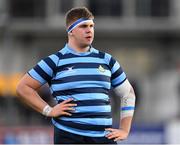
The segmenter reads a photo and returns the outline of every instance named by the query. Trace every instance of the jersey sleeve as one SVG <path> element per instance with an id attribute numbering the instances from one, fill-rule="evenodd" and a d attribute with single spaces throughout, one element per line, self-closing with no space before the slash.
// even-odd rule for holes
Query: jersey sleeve
<path id="1" fill-rule="evenodd" d="M 43 59 L 35 65 L 32 69 L 28 71 L 28 74 L 33 78 L 41 83 L 42 85 L 46 83 L 50 83 L 52 78 L 53 78 L 56 67 L 59 59 L 57 55 L 55 54 L 53 54 Z"/>
<path id="2" fill-rule="evenodd" d="M 121 66 L 118 62 L 118 61 L 115 60 L 111 55 L 107 54 L 106 59 L 107 57 L 109 61 L 109 65 L 111 72 L 111 85 L 114 89 L 115 88 L 122 84 L 127 78 L 127 77 Z"/>

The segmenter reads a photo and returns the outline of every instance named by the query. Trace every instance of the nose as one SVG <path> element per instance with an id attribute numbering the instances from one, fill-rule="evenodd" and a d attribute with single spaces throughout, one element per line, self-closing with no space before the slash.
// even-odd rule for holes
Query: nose
<path id="1" fill-rule="evenodd" d="M 87 27 L 86 32 L 87 33 L 93 32 L 92 31 L 93 28 L 91 27 Z"/>

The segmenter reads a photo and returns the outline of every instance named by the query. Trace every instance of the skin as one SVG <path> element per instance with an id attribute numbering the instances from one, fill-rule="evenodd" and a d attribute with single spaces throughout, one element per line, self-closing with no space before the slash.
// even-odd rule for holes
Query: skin
<path id="1" fill-rule="evenodd" d="M 20 100 L 21 100 L 25 103 L 30 106 L 35 110 L 41 113 L 42 113 L 43 109 L 47 104 L 38 94 L 37 91 L 41 86 L 41 84 L 36 80 L 32 78 L 29 74 L 25 74 L 22 78 L 17 86 L 17 90 L 16 90 Z M 89 49 L 89 45 L 91 45 L 93 41 L 94 37 L 94 23 L 92 22 L 87 22 L 78 26 L 74 29 L 68 34 L 68 45 L 72 48 L 77 52 L 81 53 L 82 52 L 87 52 Z M 133 116 L 129 116 L 124 118 L 120 120 L 121 127 L 119 129 L 107 128 L 105 129 L 108 131 L 112 131 L 106 136 L 108 139 L 112 139 L 115 141 L 122 140 L 126 139 L 129 133 L 131 125 L 132 117 Z M 72 99 L 68 99 L 54 106 L 48 116 L 51 117 L 57 117 L 63 115 L 71 116 L 72 114 L 69 112 L 74 110 L 73 106 L 77 106 L 77 104 L 69 103 L 73 100 Z"/>
<path id="2" fill-rule="evenodd" d="M 94 23 L 92 22 L 88 22 L 84 23 L 78 26 L 74 29 L 68 34 L 68 45 L 72 48 L 76 50 L 74 51 L 81 52 L 87 52 L 89 48 L 89 44 L 90 46 L 93 41 L 94 37 Z"/>

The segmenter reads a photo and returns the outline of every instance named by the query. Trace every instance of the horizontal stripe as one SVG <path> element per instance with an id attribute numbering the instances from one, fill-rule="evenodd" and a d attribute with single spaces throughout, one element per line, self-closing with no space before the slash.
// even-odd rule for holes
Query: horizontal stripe
<path id="1" fill-rule="evenodd" d="M 70 67 L 73 67 L 73 69 L 78 69 L 87 68 L 85 69 L 90 68 L 96 68 L 96 69 L 101 65 L 104 69 L 109 70 L 109 68 L 107 64 L 97 63 L 98 62 L 90 63 L 86 63 L 82 62 L 84 63 L 80 62 L 82 63 L 72 63 L 64 65 L 58 66 L 57 69 L 58 72 L 66 70 Z"/>
<path id="2" fill-rule="evenodd" d="M 53 54 L 48 57 L 54 62 L 55 66 L 56 65 L 60 58 L 59 59 L 58 53 L 60 52 L 55 53 L 57 54 Z M 50 64 L 50 66 L 51 66 L 51 65 Z"/>
<path id="3" fill-rule="evenodd" d="M 110 77 L 102 75 L 78 75 L 76 76 L 72 76 L 61 78 L 62 79 L 52 80 L 51 84 L 52 83 L 53 84 L 58 84 L 70 82 L 81 81 L 99 81 L 110 82 Z"/>
<path id="4" fill-rule="evenodd" d="M 75 107 L 74 106 L 75 110 L 74 113 L 78 113 L 87 112 L 85 113 L 90 112 L 111 112 L 111 106 L 109 105 L 103 105 L 101 106 L 87 106 L 77 107 L 79 106 Z"/>
<path id="5" fill-rule="evenodd" d="M 60 79 L 66 77 L 72 76 L 85 75 L 103 75 L 109 77 L 111 76 L 111 72 L 109 70 L 105 70 L 105 72 L 102 72 L 100 71 L 96 68 L 92 69 L 77 69 L 67 70 L 59 72 L 58 71 L 55 79 Z"/>
<path id="6" fill-rule="evenodd" d="M 102 54 L 96 53 L 91 53 L 87 55 L 81 55 L 81 56 L 70 53 L 68 53 L 63 55 L 62 54 L 61 60 L 64 59 L 73 58 L 86 57 L 91 57 L 98 58 L 102 58 L 101 55 Z"/>
<path id="7" fill-rule="evenodd" d="M 121 75 L 112 80 L 112 84 L 115 85 L 122 82 L 122 80 L 123 82 L 126 77 L 126 74 L 123 72 Z"/>
<path id="8" fill-rule="evenodd" d="M 116 61 L 112 56 L 109 63 L 110 68 L 112 69 L 114 65 L 116 62 Z"/>
<path id="9" fill-rule="evenodd" d="M 38 64 L 44 72 L 45 72 L 50 76 L 52 77 L 53 75 L 53 71 L 51 67 L 44 61 L 43 60 L 38 63 Z"/>
<path id="10" fill-rule="evenodd" d="M 84 18 L 80 18 L 77 20 L 69 26 L 67 32 L 69 33 L 78 26 L 81 25 L 85 24 L 89 22 L 93 23 L 93 20 L 91 19 Z"/>
<path id="11" fill-rule="evenodd" d="M 99 51 L 99 58 L 105 59 L 105 53 L 101 51 Z"/>
<path id="12" fill-rule="evenodd" d="M 84 57 L 86 58 L 82 57 L 75 57 L 77 58 L 72 58 L 62 59 L 60 62 L 59 66 L 66 65 L 67 64 L 71 64 L 72 62 L 75 63 L 83 63 L 81 62 L 88 63 L 98 63 L 96 62 L 100 63 L 105 64 L 105 61 L 103 59 L 91 57 Z"/>
<path id="13" fill-rule="evenodd" d="M 50 56 L 46 58 L 45 57 L 44 62 L 54 71 L 56 67 L 56 65 L 59 59 L 56 58 L 55 60 L 57 61 L 52 60 L 51 57 L 54 58 L 51 56 L 50 58 Z"/>
<path id="14" fill-rule="evenodd" d="M 113 88 L 115 88 L 119 86 L 124 83 L 127 79 L 126 77 L 123 81 L 115 85 L 112 85 Z"/>
<path id="15" fill-rule="evenodd" d="M 84 113 L 72 113 L 71 118 L 112 118 L 112 113 L 110 112 L 90 112 L 86 113 L 82 112 Z"/>
<path id="16" fill-rule="evenodd" d="M 30 76 L 42 84 L 45 84 L 46 83 L 46 79 L 45 81 L 34 69 L 31 69 L 28 73 Z"/>
<path id="17" fill-rule="evenodd" d="M 122 107 L 121 110 L 123 111 L 134 110 L 136 108 L 133 106 L 129 106 L 127 107 Z"/>
<path id="18" fill-rule="evenodd" d="M 60 91 L 53 91 L 53 94 L 52 94 L 54 97 L 62 95 L 72 95 L 76 94 L 89 93 L 97 93 L 108 94 L 109 92 L 109 90 L 104 88 L 95 88 L 91 87 L 89 88 L 82 88 L 78 89 L 80 88 L 76 89 L 71 89 Z"/>
<path id="19" fill-rule="evenodd" d="M 123 72 L 122 68 L 119 68 L 116 72 L 112 74 L 111 79 L 112 80 L 116 78 L 122 74 Z"/>
<path id="20" fill-rule="evenodd" d="M 106 127 L 107 128 L 112 127 L 112 125 L 97 125 L 83 124 L 77 123 L 70 121 L 65 121 L 58 119 L 54 118 L 55 121 L 62 125 L 67 126 L 73 128 L 84 130 L 99 131 L 104 131 Z"/>
<path id="21" fill-rule="evenodd" d="M 76 101 L 90 100 L 101 99 L 105 100 L 109 100 L 109 96 L 105 94 L 99 93 L 83 93 L 81 94 L 70 95 L 64 96 L 56 96 L 57 101 L 60 100 L 66 100 L 70 98 L 72 98 Z"/>
<path id="22" fill-rule="evenodd" d="M 72 82 L 60 84 L 54 84 L 50 87 L 55 91 L 57 91 L 69 89 L 73 89 L 80 88 L 78 89 L 84 88 L 88 88 L 92 87 L 103 88 L 110 89 L 110 85 L 111 86 L 109 82 L 95 81 L 80 81 L 76 82 Z"/>
<path id="23" fill-rule="evenodd" d="M 83 130 L 73 128 L 65 126 L 62 125 L 58 123 L 53 119 L 52 118 L 52 122 L 54 125 L 55 126 L 58 128 L 63 130 L 69 132 L 76 134 L 83 135 L 83 136 L 96 137 L 104 137 L 105 135 L 105 131 L 97 131 Z"/>
<path id="24" fill-rule="evenodd" d="M 96 125 L 112 125 L 112 118 L 107 118 L 109 119 L 103 118 L 77 118 L 65 117 L 61 117 L 58 119 L 65 121 L 70 121 L 81 124 L 85 124 Z"/>
<path id="25" fill-rule="evenodd" d="M 110 61 L 112 56 L 110 54 L 106 53 L 105 54 L 104 58 L 108 63 L 108 65 Z"/>
<path id="26" fill-rule="evenodd" d="M 108 100 L 97 99 L 95 100 L 91 100 L 77 101 L 72 101 L 69 103 L 74 103 L 78 105 L 76 106 L 96 106 L 105 105 L 109 105 L 110 103 L 110 101 Z M 59 100 L 58 103 L 60 103 L 64 101 L 65 100 Z"/>
<path id="27" fill-rule="evenodd" d="M 117 71 L 120 67 L 119 62 L 118 64 L 117 60 L 112 68 L 111 73 L 112 71 L 112 74 Z"/>
<path id="28" fill-rule="evenodd" d="M 50 83 L 51 79 L 51 77 L 38 65 L 37 64 L 34 68 L 35 71 L 45 80 L 49 83 Z"/>

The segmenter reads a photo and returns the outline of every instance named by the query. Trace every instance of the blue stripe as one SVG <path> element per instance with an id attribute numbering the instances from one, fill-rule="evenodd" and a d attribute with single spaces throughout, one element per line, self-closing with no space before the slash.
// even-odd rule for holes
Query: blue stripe
<path id="1" fill-rule="evenodd" d="M 92 87 L 103 88 L 110 89 L 111 86 L 109 82 L 95 81 L 79 81 L 77 82 L 72 82 L 60 84 L 54 84 L 50 87 L 55 91 L 57 91 L 69 89 L 83 88 Z"/>
<path id="2" fill-rule="evenodd" d="M 114 65 L 116 62 L 116 61 L 112 56 L 109 63 L 110 68 L 112 69 Z"/>
<path id="3" fill-rule="evenodd" d="M 106 53 L 105 54 L 105 58 L 104 56 L 105 59 L 108 63 L 108 65 L 110 61 L 112 56 L 110 54 Z"/>
<path id="4" fill-rule="evenodd" d="M 123 81 L 115 85 L 112 85 L 113 88 L 115 88 L 120 85 L 124 83 L 127 78 L 126 77 Z"/>
<path id="5" fill-rule="evenodd" d="M 129 107 L 122 107 L 121 110 L 123 111 L 134 110 L 136 108 L 132 106 L 127 106 Z"/>
<path id="6" fill-rule="evenodd" d="M 45 81 L 34 69 L 31 69 L 28 73 L 30 76 L 42 84 L 45 84 L 46 83 L 46 79 Z"/>
<path id="7" fill-rule="evenodd" d="M 102 58 L 103 58 L 101 55 L 101 53 L 91 53 L 87 55 L 83 55 L 79 56 L 76 55 L 71 53 L 67 53 L 67 54 L 62 55 L 61 60 L 71 58 L 73 58 L 86 57 L 84 58 L 89 57 Z"/>
<path id="8" fill-rule="evenodd" d="M 108 70 L 107 70 L 104 72 L 100 72 L 98 69 L 98 68 L 94 69 L 75 69 L 73 70 L 72 68 L 72 71 L 69 71 L 65 70 L 67 71 L 58 72 L 55 79 L 58 79 L 70 76 L 86 75 L 102 75 L 110 77 L 111 76 L 111 72 Z"/>
<path id="9" fill-rule="evenodd" d="M 117 60 L 113 67 L 111 73 L 112 71 L 112 74 L 117 71 L 120 67 L 119 62 L 118 64 Z"/>
<path id="10" fill-rule="evenodd" d="M 56 65 L 59 60 L 59 56 L 58 58 L 57 54 L 53 54 L 48 57 L 51 59 Z"/>
<path id="11" fill-rule="evenodd" d="M 109 105 L 104 105 L 100 106 L 89 106 L 77 107 L 79 106 L 75 107 L 75 112 L 74 110 L 75 113 L 86 112 L 86 113 L 89 112 L 111 112 L 111 106 Z"/>
<path id="12" fill-rule="evenodd" d="M 67 31 L 68 32 L 74 27 L 80 23 L 80 22 L 88 20 L 87 18 L 81 18 L 75 21 L 75 22 L 71 24 Z"/>
<path id="13" fill-rule="evenodd" d="M 81 62 L 88 63 L 98 63 L 96 62 L 100 63 L 105 64 L 107 63 L 103 60 L 105 59 L 96 58 L 92 57 L 84 57 L 86 58 L 82 57 L 75 57 L 77 58 L 73 58 L 63 59 L 61 60 L 59 66 L 63 65 L 70 64 L 73 62 L 74 63 L 83 63 Z"/>
<path id="14" fill-rule="evenodd" d="M 71 82 L 82 81 L 99 81 L 110 82 L 110 77 L 102 75 L 76 75 L 78 76 L 73 76 L 65 77 L 60 79 L 54 80 L 51 81 L 51 84 L 58 84 Z"/>
<path id="15" fill-rule="evenodd" d="M 38 65 L 37 64 L 34 68 L 35 71 L 45 80 L 46 80 L 49 84 L 51 80 L 51 76 L 50 76 Z"/>
<path id="16" fill-rule="evenodd" d="M 84 124 L 77 123 L 70 121 L 66 121 L 55 118 L 54 119 L 55 121 L 62 125 L 77 129 L 85 130 L 100 131 L 104 131 L 106 127 L 107 128 L 109 128 L 113 126 L 111 125 L 98 125 Z"/>
<path id="17" fill-rule="evenodd" d="M 88 100 L 78 101 L 74 101 L 74 100 L 69 103 L 73 103 L 77 104 L 78 107 L 83 106 L 94 106 L 109 105 L 110 103 L 110 101 L 108 100 L 99 99 L 96 99 L 92 100 Z M 65 100 L 59 100 L 58 103 L 61 103 Z"/>
<path id="18" fill-rule="evenodd" d="M 84 69 L 82 68 L 87 69 L 92 68 L 96 68 L 96 69 L 101 65 L 104 69 L 109 70 L 109 66 L 107 64 L 97 63 L 70 63 L 72 64 L 68 64 L 57 67 L 57 70 L 58 72 L 63 71 L 68 69 L 66 68 L 69 68 L 73 66 L 73 69 Z"/>
<path id="19" fill-rule="evenodd" d="M 121 75 L 112 80 L 112 85 L 115 85 L 122 82 L 122 80 L 123 82 L 126 77 L 126 74 L 123 72 Z"/>
<path id="20" fill-rule="evenodd" d="M 70 98 L 73 98 L 75 101 L 88 100 L 100 99 L 109 100 L 109 96 L 107 94 L 97 93 L 84 93 L 80 94 L 77 94 L 65 96 L 56 96 L 56 99 L 59 100 L 66 100 Z"/>
<path id="21" fill-rule="evenodd" d="M 64 96 L 77 94 L 92 93 L 96 93 L 109 94 L 109 90 L 105 88 L 101 88 L 91 87 L 89 88 L 84 88 L 70 89 L 65 90 L 61 91 L 54 91 L 52 95 L 55 96 L 53 97 L 64 95 L 62 96 L 66 95 Z"/>
<path id="22" fill-rule="evenodd" d="M 63 117 L 58 118 L 65 121 L 71 121 L 77 123 L 83 124 L 98 125 L 112 125 L 112 118 L 105 119 L 103 118 L 77 118 Z"/>
<path id="23" fill-rule="evenodd" d="M 116 78 L 122 74 L 123 72 L 122 68 L 120 67 L 116 72 L 112 74 L 111 79 L 112 80 Z"/>
<path id="24" fill-rule="evenodd" d="M 52 123 L 58 128 L 63 130 L 69 132 L 76 134 L 83 135 L 84 136 L 99 137 L 104 137 L 105 135 L 105 131 L 96 131 L 84 130 L 76 129 L 62 125 L 58 123 L 52 119 Z"/>
<path id="25" fill-rule="evenodd" d="M 110 112 L 90 112 L 84 113 L 86 112 L 80 113 L 75 113 L 71 112 L 72 114 L 71 118 L 112 118 L 112 113 Z M 66 117 L 68 116 L 63 116 Z M 63 117 L 62 115 L 61 117 Z"/>
<path id="26" fill-rule="evenodd" d="M 50 56 L 46 58 L 45 57 L 44 62 L 53 70 L 55 70 L 57 62 L 58 61 L 54 62 L 50 57 Z"/>
<path id="27" fill-rule="evenodd" d="M 53 74 L 53 69 L 52 71 L 51 67 L 48 66 L 47 63 L 42 60 L 42 62 L 41 60 L 38 64 L 43 70 L 45 72 L 50 76 L 54 75 Z"/>

